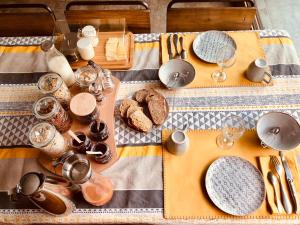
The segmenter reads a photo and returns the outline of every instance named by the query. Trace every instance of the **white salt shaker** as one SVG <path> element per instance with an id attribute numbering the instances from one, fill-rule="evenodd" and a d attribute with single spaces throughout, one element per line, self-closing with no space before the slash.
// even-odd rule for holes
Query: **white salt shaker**
<path id="1" fill-rule="evenodd" d="M 99 41 L 97 34 L 97 33 L 96 29 L 92 26 L 90 25 L 85 26 L 82 30 L 82 36 L 90 39 L 91 42 L 93 47 L 96 47 L 98 45 Z"/>
<path id="2" fill-rule="evenodd" d="M 85 60 L 89 60 L 93 58 L 95 55 L 94 49 L 90 40 L 88 39 L 90 38 L 80 38 L 82 39 L 78 40 L 77 45 L 78 52 L 80 53 L 81 58 Z"/>

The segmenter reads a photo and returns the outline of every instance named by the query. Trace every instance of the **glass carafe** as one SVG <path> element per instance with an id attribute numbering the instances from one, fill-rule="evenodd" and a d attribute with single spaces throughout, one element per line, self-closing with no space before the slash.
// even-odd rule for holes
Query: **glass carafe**
<path id="1" fill-rule="evenodd" d="M 63 54 L 56 49 L 54 45 L 51 41 L 44 41 L 41 46 L 42 50 L 45 52 L 46 56 L 46 60 L 50 71 L 57 73 L 60 75 L 68 87 L 74 84 L 75 82 L 75 76 L 73 71 L 69 63 Z"/>

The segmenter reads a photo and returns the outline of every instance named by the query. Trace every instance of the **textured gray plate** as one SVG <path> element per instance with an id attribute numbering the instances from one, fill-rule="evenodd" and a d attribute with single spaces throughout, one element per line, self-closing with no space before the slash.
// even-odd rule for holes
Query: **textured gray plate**
<path id="1" fill-rule="evenodd" d="M 248 161 L 236 156 L 226 156 L 218 159 L 213 162 L 208 169 L 205 180 L 206 189 L 211 200 L 221 210 L 229 214 L 237 216 L 241 216 L 249 214 L 255 211 L 260 207 L 264 200 L 266 191 L 263 178 L 259 170 Z"/>
<path id="2" fill-rule="evenodd" d="M 218 56 L 217 52 L 225 45 L 229 45 L 235 49 L 237 48 L 236 42 L 235 42 L 233 38 L 228 35 L 227 33 L 220 31 L 208 31 L 198 35 L 193 42 L 193 50 L 196 55 L 201 59 L 207 62 L 212 63 L 217 63 L 218 59 Z"/>

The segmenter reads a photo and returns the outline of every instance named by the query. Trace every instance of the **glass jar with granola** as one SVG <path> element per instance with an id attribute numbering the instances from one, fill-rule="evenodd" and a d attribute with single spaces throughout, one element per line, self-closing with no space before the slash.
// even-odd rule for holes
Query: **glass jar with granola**
<path id="1" fill-rule="evenodd" d="M 33 109 L 35 114 L 36 118 L 40 119 L 45 120 L 54 125 L 59 132 L 63 133 L 67 131 L 71 128 L 72 123 L 72 119 L 69 114 L 65 111 L 61 105 L 54 97 L 50 96 L 46 96 L 46 97 L 41 98 L 35 102 Z"/>
<path id="2" fill-rule="evenodd" d="M 69 104 L 71 99 L 71 94 L 67 86 L 59 75 L 55 73 L 48 73 L 42 76 L 41 76 L 38 82 L 38 87 L 43 94 L 48 95 L 55 97 L 66 110 L 69 108 Z"/>
<path id="3" fill-rule="evenodd" d="M 51 157 L 55 159 L 60 157 L 65 153 L 67 149 L 67 145 L 63 137 L 55 128 L 55 127 L 50 124 L 46 122 L 42 122 L 32 127 L 29 133 L 29 139 L 34 148 L 38 148 Z"/>

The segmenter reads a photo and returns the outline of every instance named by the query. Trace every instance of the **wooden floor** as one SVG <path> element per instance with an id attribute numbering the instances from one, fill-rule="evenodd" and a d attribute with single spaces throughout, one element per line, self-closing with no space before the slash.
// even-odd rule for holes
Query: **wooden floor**
<path id="1" fill-rule="evenodd" d="M 297 50 L 298 55 L 300 56 L 300 0 L 256 0 L 256 2 L 263 24 L 265 28 L 284 29 L 288 31 L 292 37 Z"/>

